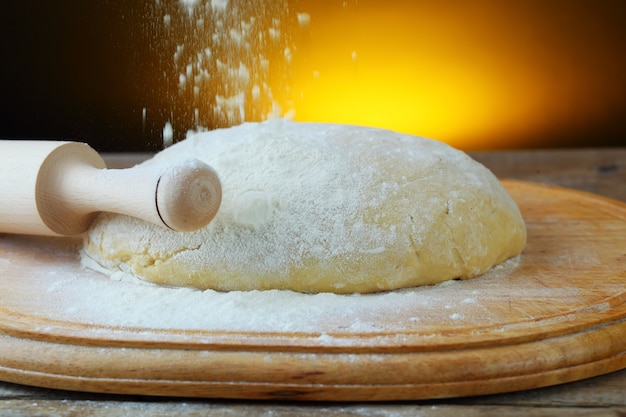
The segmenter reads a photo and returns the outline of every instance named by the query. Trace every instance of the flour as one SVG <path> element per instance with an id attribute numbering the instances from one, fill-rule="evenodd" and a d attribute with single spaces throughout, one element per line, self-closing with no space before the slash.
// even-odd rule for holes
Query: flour
<path id="1" fill-rule="evenodd" d="M 306 13 L 298 13 L 297 16 L 298 24 L 303 28 L 305 28 L 309 26 L 311 22 L 311 18 L 310 14 Z"/>
<path id="2" fill-rule="evenodd" d="M 173 138 L 174 134 L 173 129 L 171 123 L 167 122 L 164 127 L 163 130 L 163 147 L 167 147 L 173 144 Z"/>
<path id="3" fill-rule="evenodd" d="M 229 2 L 228 0 L 211 0 L 211 6 L 214 11 L 224 11 L 227 9 Z"/>
<path id="4" fill-rule="evenodd" d="M 235 197 L 234 202 L 235 211 L 234 212 L 234 218 L 237 223 L 249 226 L 256 230 L 262 227 L 269 222 L 272 216 L 272 202 L 270 194 L 264 191 L 250 190 L 243 192 Z"/>
<path id="5" fill-rule="evenodd" d="M 483 309 L 481 299 L 495 299 L 507 290 L 500 285 L 501 280 L 517 268 L 519 257 L 506 262 L 497 270 L 490 271 L 480 278 L 468 281 L 454 281 L 432 286 L 368 295 L 343 295 L 323 293 L 313 295 L 280 290 L 243 292 L 235 291 L 226 293 L 209 290 L 161 287 L 140 281 L 113 281 L 92 271 L 73 267 L 71 271 L 65 268 L 55 271 L 53 265 L 46 278 L 48 286 L 42 298 L 50 298 L 50 303 L 64 308 L 50 307 L 50 317 L 65 321 L 79 320 L 92 325 L 119 328 L 142 328 L 146 330 L 200 330 L 209 332 L 300 333 L 321 334 L 319 342 L 337 343 L 336 334 L 355 334 L 404 332 L 428 330 L 429 326 L 447 322 L 451 326 L 461 326 L 476 319 L 486 324 L 498 316 Z M 481 297 L 472 303 L 462 303 L 472 292 L 479 292 Z M 384 319 L 391 314 L 396 320 Z M 53 301 L 62 296 L 62 301 Z"/>
<path id="6" fill-rule="evenodd" d="M 167 70 L 168 83 L 178 86 L 176 91 L 169 91 L 169 102 L 175 103 L 169 122 L 177 132 L 184 132 L 191 129 L 196 131 L 237 125 L 247 121 L 259 121 L 291 115 L 293 107 L 290 88 L 291 63 L 295 49 L 293 32 L 294 28 L 309 24 L 310 16 L 305 13 L 297 13 L 287 0 L 269 2 L 258 0 L 180 0 L 176 2 L 155 2 L 153 19 L 156 23 L 155 42 L 164 43 L 171 51 L 172 55 L 163 57 L 165 69 L 172 64 L 171 71 Z M 179 133 L 173 140 L 182 139 Z"/>
<path id="7" fill-rule="evenodd" d="M 199 0 L 180 0 L 181 4 L 191 9 L 191 10 L 201 1 Z"/>

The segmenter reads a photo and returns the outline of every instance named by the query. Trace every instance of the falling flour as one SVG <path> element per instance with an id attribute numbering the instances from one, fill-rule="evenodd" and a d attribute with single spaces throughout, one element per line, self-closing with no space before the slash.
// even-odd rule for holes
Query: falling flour
<path id="1" fill-rule="evenodd" d="M 158 22 L 154 41 L 165 43 L 171 55 L 163 58 L 165 66 L 169 68 L 166 81 L 171 85 L 169 101 L 174 103 L 168 123 L 170 127 L 163 130 L 163 146 L 168 146 L 177 138 L 183 138 L 187 130 L 201 130 L 232 126 L 248 121 L 260 121 L 288 115 L 291 111 L 291 105 L 289 82 L 291 60 L 295 48 L 293 44 L 293 31 L 295 27 L 307 25 L 310 18 L 306 13 L 296 13 L 292 4 L 286 0 L 269 2 L 258 0 L 180 0 L 176 2 L 155 1 L 154 20 Z"/>

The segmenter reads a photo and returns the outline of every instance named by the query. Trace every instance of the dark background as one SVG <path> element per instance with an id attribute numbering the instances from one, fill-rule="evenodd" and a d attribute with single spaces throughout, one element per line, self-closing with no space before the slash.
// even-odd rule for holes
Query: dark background
<path id="1" fill-rule="evenodd" d="M 148 27 L 150 14 L 149 6 L 131 2 L 117 1 L 26 0 L 3 2 L 0 23 L 0 52 L 3 58 L 0 73 L 1 102 L 0 115 L 0 138 L 48 138 L 86 141 L 99 151 L 137 151 L 160 148 L 160 136 L 170 108 L 160 89 L 168 88 L 162 75 L 164 62 Z M 144 107 L 150 107 L 153 113 L 144 127 L 142 112 Z"/>
<path id="2" fill-rule="evenodd" d="M 172 119 L 173 109 L 177 106 L 176 85 L 171 85 L 171 44 L 155 37 L 154 25 L 161 18 L 153 15 L 154 0 L 136 2 L 115 0 L 89 1 L 24 0 L 3 2 L 0 13 L 0 138 L 53 139 L 86 141 L 99 151 L 133 151 L 156 150 L 162 146 L 162 130 L 165 122 Z M 546 0 L 535 4 L 540 8 L 542 4 L 550 5 L 550 15 L 546 16 L 538 9 L 537 18 L 555 19 L 561 15 L 557 6 L 566 8 L 571 4 L 577 6 L 576 18 L 566 25 L 558 26 L 561 38 L 571 39 L 571 47 L 593 48 L 604 57 L 600 62 L 584 61 L 584 56 L 571 64 L 584 66 L 591 76 L 594 69 L 605 70 L 607 66 L 615 66 L 610 72 L 613 98 L 603 104 L 602 117 L 570 131 L 564 128 L 550 133 L 560 138 L 555 146 L 626 146 L 626 75 L 619 68 L 626 68 L 626 1 L 560 1 Z M 528 147 L 549 147 L 551 142 L 537 139 L 543 132 L 531 131 L 528 135 Z M 316 24 L 321 28 L 324 9 L 320 2 L 314 2 Z M 578 97 L 567 106 L 585 105 L 584 98 Z M 593 32 L 587 31 L 590 18 L 594 23 Z M 145 108 L 150 117 L 142 117 Z"/>

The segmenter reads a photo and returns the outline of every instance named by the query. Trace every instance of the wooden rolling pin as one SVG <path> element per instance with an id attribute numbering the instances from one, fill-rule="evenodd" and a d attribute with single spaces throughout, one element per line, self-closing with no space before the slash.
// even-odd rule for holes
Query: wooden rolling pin
<path id="1" fill-rule="evenodd" d="M 0 140 L 0 232 L 43 235 L 76 235 L 86 231 L 99 212 L 104 211 L 128 215 L 178 231 L 191 231 L 208 224 L 216 214 L 221 202 L 221 184 L 214 170 L 202 162 L 194 160 L 175 166 L 139 166 L 127 169 L 106 169 L 105 163 L 98 153 L 86 144 L 76 142 L 44 141 Z"/>

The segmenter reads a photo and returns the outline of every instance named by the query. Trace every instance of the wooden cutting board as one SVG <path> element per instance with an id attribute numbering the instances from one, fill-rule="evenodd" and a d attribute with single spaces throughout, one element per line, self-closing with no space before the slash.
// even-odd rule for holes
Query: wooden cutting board
<path id="1" fill-rule="evenodd" d="M 523 254 L 476 279 L 373 295 L 300 294 L 282 291 L 228 293 L 157 287 L 134 282 L 116 281 L 81 266 L 78 254 L 80 242 L 67 239 L 0 235 L 0 380 L 22 384 L 94 392 L 201 397 L 357 401 L 420 399 L 498 393 L 558 384 L 626 368 L 626 204 L 573 190 L 522 182 L 502 181 L 520 206 L 528 228 L 528 244 Z"/>

